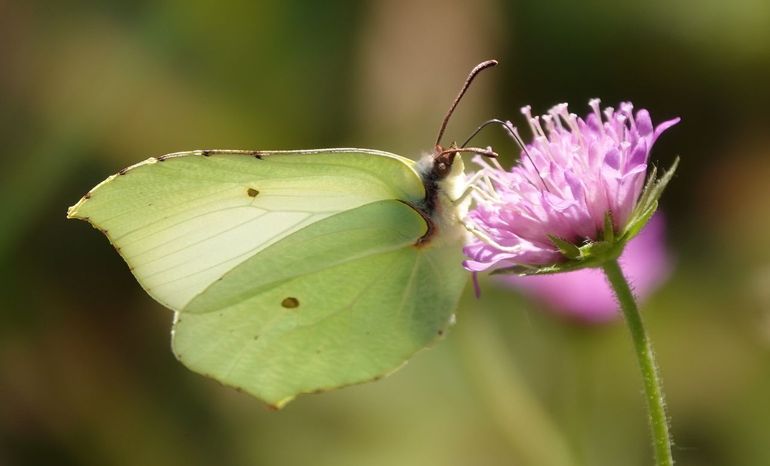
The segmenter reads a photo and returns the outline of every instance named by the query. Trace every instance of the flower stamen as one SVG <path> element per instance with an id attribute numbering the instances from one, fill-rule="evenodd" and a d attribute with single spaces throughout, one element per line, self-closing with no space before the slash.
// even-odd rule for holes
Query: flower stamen
<path id="1" fill-rule="evenodd" d="M 463 221 L 461 222 L 466 229 L 468 231 L 483 242 L 499 251 L 513 254 L 521 252 L 523 248 L 521 245 L 511 246 L 505 246 L 500 244 L 489 236 L 488 234 L 474 225 Z"/>

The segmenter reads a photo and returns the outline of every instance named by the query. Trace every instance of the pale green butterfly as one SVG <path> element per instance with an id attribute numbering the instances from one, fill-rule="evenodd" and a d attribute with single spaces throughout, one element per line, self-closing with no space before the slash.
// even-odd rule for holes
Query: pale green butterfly
<path id="1" fill-rule="evenodd" d="M 467 151 L 496 156 L 490 149 L 452 147 L 445 151 L 439 144 L 449 117 L 476 74 L 498 62 L 490 60 L 473 69 L 442 123 L 434 153 L 417 162 L 399 155 L 373 150 L 344 148 L 290 151 L 202 150 L 169 154 L 140 162 L 104 180 L 68 210 L 68 217 L 86 220 L 108 237 L 143 288 L 158 302 L 175 311 L 172 333 L 173 353 L 188 368 L 253 395 L 278 408 L 298 395 L 378 379 L 397 369 L 415 353 L 442 335 L 450 323 L 468 276 L 461 266 L 465 231 L 459 222 L 468 205 L 463 164 L 457 153 Z"/>

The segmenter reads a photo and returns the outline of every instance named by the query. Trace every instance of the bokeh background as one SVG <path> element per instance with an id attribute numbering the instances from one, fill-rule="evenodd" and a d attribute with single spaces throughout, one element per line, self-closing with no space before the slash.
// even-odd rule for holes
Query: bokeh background
<path id="1" fill-rule="evenodd" d="M 281 412 L 270 412 L 254 399 L 187 371 L 169 351 L 170 314 L 145 295 L 103 236 L 83 222 L 65 221 L 66 208 L 107 175 L 149 156 L 195 148 L 277 149 L 334 146 L 372 147 L 415 156 L 430 148 L 441 118 L 469 69 L 484 58 L 499 58 L 502 65 L 480 77 L 449 126 L 449 139 L 463 139 L 478 123 L 490 117 L 519 118 L 519 107 L 531 103 L 538 113 L 563 100 L 582 114 L 590 97 L 601 97 L 606 105 L 629 99 L 651 110 L 655 122 L 681 115 L 684 121 L 661 138 L 652 156 L 665 167 L 680 153 L 683 162 L 662 203 L 668 215 L 668 244 L 676 263 L 668 281 L 643 305 L 667 389 L 678 465 L 770 465 L 770 9 L 767 0 L 626 2 L 401 0 L 303 2 L 296 0 L 180 1 L 0 0 L 0 465 L 649 465 L 651 452 L 638 371 L 623 322 L 590 326 L 557 316 L 538 303 L 482 277 L 482 299 L 466 290 L 455 327 L 436 348 L 419 353 L 406 367 L 383 381 L 296 400 Z M 513 164 L 514 146 L 493 129 L 479 137 L 478 144 L 494 144 Z"/>

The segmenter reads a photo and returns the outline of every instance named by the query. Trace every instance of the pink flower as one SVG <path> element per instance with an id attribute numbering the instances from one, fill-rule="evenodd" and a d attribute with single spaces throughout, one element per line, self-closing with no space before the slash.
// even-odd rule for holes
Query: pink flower
<path id="1" fill-rule="evenodd" d="M 565 273 L 534 276 L 521 276 L 509 275 L 501 278 L 524 293 L 544 303 L 555 312 L 587 322 L 604 322 L 620 316 L 616 299 L 601 270 L 596 268 L 587 268 Z M 633 287 L 638 299 L 643 300 L 664 282 L 670 270 L 670 262 L 664 243 L 665 223 L 662 215 L 656 213 L 642 231 L 627 244 L 619 259 L 620 265 Z"/>
<path id="2" fill-rule="evenodd" d="M 571 269 L 597 265 L 592 261 L 599 254 L 619 254 L 624 243 L 636 234 L 657 207 L 657 198 L 670 177 L 670 173 L 657 182 L 645 184 L 649 155 L 653 145 L 662 132 L 678 122 L 678 118 L 653 126 L 649 113 L 642 108 L 634 114 L 632 103 L 621 103 L 618 112 L 610 106 L 600 113 L 598 98 L 589 102 L 592 110 L 584 120 L 569 112 L 566 104 L 559 104 L 541 117 L 532 117 L 529 106 L 522 108 L 534 136 L 533 142 L 524 146 L 519 164 L 507 172 L 494 159 L 490 162 L 477 156 L 472 160 L 482 167 L 473 184 L 475 205 L 464 220 L 474 237 L 464 250 L 468 258 L 463 265 L 474 272 L 495 268 L 527 267 L 540 270 L 545 266 L 574 260 Z M 510 130 L 519 140 L 517 131 L 510 126 Z M 648 188 L 649 195 L 642 195 L 643 188 Z M 550 268 L 549 272 L 567 270 Z"/>

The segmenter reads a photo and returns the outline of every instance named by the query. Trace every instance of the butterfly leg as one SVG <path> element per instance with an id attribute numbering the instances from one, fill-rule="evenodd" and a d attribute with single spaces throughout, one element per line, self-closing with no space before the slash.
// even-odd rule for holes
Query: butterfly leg
<path id="1" fill-rule="evenodd" d="M 485 175 L 484 171 L 479 171 L 472 176 L 468 181 L 465 189 L 461 195 L 454 201 L 457 205 L 466 200 L 470 195 L 475 194 L 485 201 L 495 201 L 495 190 L 489 178 Z M 483 183 L 484 187 L 482 188 L 478 186 L 479 183 Z"/>

